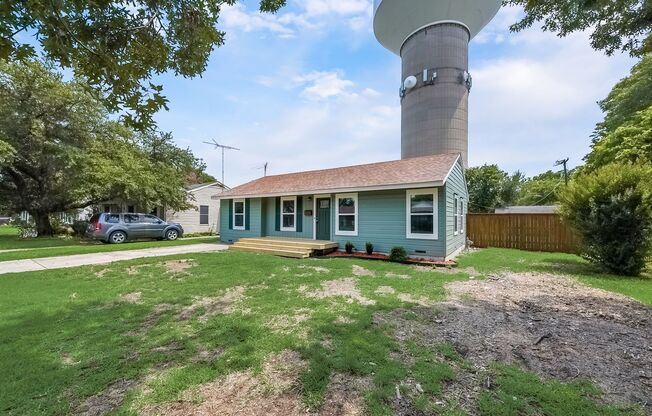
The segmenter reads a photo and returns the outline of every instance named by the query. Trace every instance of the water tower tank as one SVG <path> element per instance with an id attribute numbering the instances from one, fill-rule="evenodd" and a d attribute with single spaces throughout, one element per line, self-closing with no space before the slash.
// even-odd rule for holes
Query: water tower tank
<path id="1" fill-rule="evenodd" d="M 501 5 L 501 0 L 374 0 L 374 31 L 379 43 L 402 58 L 402 76 L 400 89 L 402 112 L 401 144 L 402 158 L 406 158 L 445 153 L 461 153 L 466 167 L 468 163 L 468 97 L 472 84 L 472 78 L 468 71 L 468 44 L 495 16 Z"/>

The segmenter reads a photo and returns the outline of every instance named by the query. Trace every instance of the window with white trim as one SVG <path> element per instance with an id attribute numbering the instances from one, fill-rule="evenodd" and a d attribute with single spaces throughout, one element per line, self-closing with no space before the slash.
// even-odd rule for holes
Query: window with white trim
<path id="1" fill-rule="evenodd" d="M 408 190 L 406 194 L 406 211 L 407 215 L 406 222 L 406 237 L 409 239 L 438 239 L 438 224 L 437 217 L 438 197 L 436 188 L 428 188 L 430 189 Z"/>
<path id="2" fill-rule="evenodd" d="M 459 198 L 457 194 L 454 194 L 454 200 L 453 198 L 454 205 L 453 209 L 454 225 L 454 235 L 458 235 L 459 231 Z"/>
<path id="3" fill-rule="evenodd" d="M 199 210 L 199 215 L 200 225 L 208 225 L 209 223 L 209 206 L 205 205 L 200 205 Z"/>
<path id="4" fill-rule="evenodd" d="M 351 193 L 349 194 L 336 194 L 336 235 L 349 236 L 358 236 L 358 193 Z"/>
<path id="5" fill-rule="evenodd" d="M 296 197 L 281 197 L 281 219 L 280 223 L 281 225 L 281 231 L 289 231 L 293 232 L 296 231 Z"/>
<path id="6" fill-rule="evenodd" d="M 461 198 L 459 199 L 460 203 L 459 211 L 460 221 L 460 233 L 463 233 L 465 229 L 465 220 L 466 222 L 465 213 L 465 207 L 464 200 L 465 199 Z"/>
<path id="7" fill-rule="evenodd" d="M 233 230 L 245 230 L 245 199 L 233 200 Z"/>

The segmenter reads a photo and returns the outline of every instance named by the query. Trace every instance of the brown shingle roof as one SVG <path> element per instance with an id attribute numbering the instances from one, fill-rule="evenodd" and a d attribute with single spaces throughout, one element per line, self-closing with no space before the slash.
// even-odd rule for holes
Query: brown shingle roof
<path id="1" fill-rule="evenodd" d="M 331 169 L 310 171 L 264 177 L 239 186 L 223 193 L 219 197 L 253 197 L 294 195 L 312 193 L 327 193 L 331 191 L 353 191 L 361 189 L 392 187 L 403 188 L 408 185 L 424 185 L 443 184 L 452 168 L 461 155 L 457 154 L 443 154 L 402 160 L 376 163 Z"/>

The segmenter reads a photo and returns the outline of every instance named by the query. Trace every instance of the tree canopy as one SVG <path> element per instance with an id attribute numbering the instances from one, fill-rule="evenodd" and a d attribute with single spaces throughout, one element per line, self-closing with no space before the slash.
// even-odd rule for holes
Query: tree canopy
<path id="1" fill-rule="evenodd" d="M 6 148 L 6 162 L 0 165 L 0 199 L 8 210 L 15 212 L 26 210 L 33 216 L 40 234 L 52 234 L 48 214 L 80 208 L 112 199 L 121 199 L 143 207 L 165 206 L 176 210 L 188 207 L 187 195 L 184 189 L 188 176 L 203 172 L 205 166 L 188 151 L 173 146 L 171 136 L 150 131 L 137 133 L 109 118 L 108 113 L 96 95 L 89 93 L 84 83 L 76 81 L 65 82 L 59 75 L 40 63 L 8 64 L 0 61 L 0 149 Z"/>
<path id="2" fill-rule="evenodd" d="M 85 78 L 90 85 L 103 93 L 104 104 L 111 112 L 123 111 L 128 124 L 141 128 L 153 126 L 152 115 L 166 106 L 167 101 L 162 92 L 162 86 L 151 83 L 152 77 L 169 71 L 179 76 L 194 77 L 204 73 L 211 51 L 225 42 L 225 33 L 217 28 L 221 7 L 235 4 L 237 0 L 162 0 L 158 1 L 140 0 L 94 1 L 62 0 L 35 1 L 3 0 L 0 6 L 0 59 L 11 61 L 35 57 L 35 44 L 39 46 L 46 58 L 72 70 L 77 77 Z M 260 0 L 260 11 L 275 12 L 285 4 L 285 0 Z"/>
<path id="3" fill-rule="evenodd" d="M 597 125 L 593 139 L 592 150 L 585 158 L 586 164 L 585 169 L 590 170 L 616 162 L 631 162 L 652 163 L 652 55 L 647 55 L 636 65 L 632 69 L 631 74 L 616 85 L 605 100 L 601 101 L 600 105 L 605 114 L 604 120 Z"/>
<path id="4" fill-rule="evenodd" d="M 620 50 L 637 56 L 641 56 L 652 51 L 652 39 L 650 35 L 652 28 L 652 0 L 504 0 L 504 5 L 511 5 L 522 6 L 526 14 L 523 19 L 511 26 L 512 31 L 521 31 L 540 21 L 544 30 L 554 32 L 563 37 L 577 31 L 591 30 L 591 45 L 594 49 L 604 51 L 608 56 Z"/>
<path id="5" fill-rule="evenodd" d="M 503 171 L 496 165 L 485 165 L 480 167 L 472 167 L 467 170 L 467 178 L 469 194 L 469 212 L 492 212 L 496 208 L 514 203 L 518 197 L 521 185 L 524 179 L 523 175 L 519 171 L 511 175 Z"/>
<path id="6" fill-rule="evenodd" d="M 564 188 L 565 180 L 563 172 L 558 172 L 548 171 L 544 173 L 525 180 L 521 186 L 517 204 L 526 206 L 535 205 L 552 205 L 558 202 L 560 193 Z"/>

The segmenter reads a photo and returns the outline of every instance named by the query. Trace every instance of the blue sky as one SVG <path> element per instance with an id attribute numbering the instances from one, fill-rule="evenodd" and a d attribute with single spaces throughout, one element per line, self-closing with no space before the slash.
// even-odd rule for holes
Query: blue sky
<path id="1" fill-rule="evenodd" d="M 208 172 L 220 178 L 221 165 L 220 154 L 202 142 L 210 138 L 243 150 L 227 153 L 226 184 L 234 186 L 262 176 L 262 164 L 269 162 L 269 174 L 333 167 L 400 158 L 400 104 L 397 93 L 400 80 L 400 59 L 379 45 L 372 32 L 372 5 L 370 0 L 289 0 L 289 4 L 276 15 L 260 15 L 255 1 L 246 1 L 223 10 L 220 25 L 227 33 L 226 45 L 214 51 L 204 76 L 192 79 L 161 77 L 171 109 L 156 116 L 160 129 L 173 132 L 179 146 L 188 146 L 208 163 Z M 561 39 L 535 28 L 519 34 L 510 34 L 507 27 L 521 15 L 520 9 L 503 8 L 491 24 L 472 42 L 470 71 L 475 79 L 470 101 L 470 128 L 469 157 L 471 166 L 495 162 L 508 171 L 521 170 L 530 176 L 550 169 L 555 160 L 569 156 L 574 167 L 589 150 L 591 131 L 602 116 L 596 102 L 606 96 L 614 84 L 628 73 L 633 61 L 626 56 L 607 57 L 589 47 L 589 33 L 580 33 Z"/>

